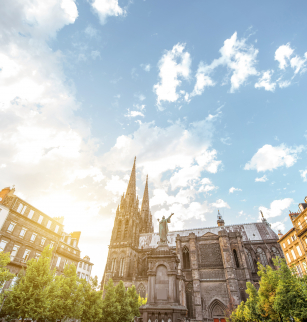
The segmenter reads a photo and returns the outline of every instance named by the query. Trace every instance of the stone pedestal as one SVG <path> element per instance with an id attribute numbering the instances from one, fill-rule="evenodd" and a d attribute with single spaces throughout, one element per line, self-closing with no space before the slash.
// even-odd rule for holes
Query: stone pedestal
<path id="1" fill-rule="evenodd" d="M 142 319 L 142 322 L 175 322 L 184 321 L 187 314 L 187 307 L 180 305 L 179 294 L 179 282 L 182 276 L 178 274 L 178 269 L 179 259 L 175 252 L 170 249 L 167 244 L 160 244 L 157 248 L 153 249 L 148 256 L 148 297 L 147 304 L 140 307 L 140 311 Z"/>

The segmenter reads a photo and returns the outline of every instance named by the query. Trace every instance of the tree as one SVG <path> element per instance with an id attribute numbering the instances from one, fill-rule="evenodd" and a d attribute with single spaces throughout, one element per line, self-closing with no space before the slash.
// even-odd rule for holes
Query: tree
<path id="1" fill-rule="evenodd" d="M 54 277 L 55 271 L 50 271 L 50 261 L 52 252 L 48 245 L 43 251 L 39 259 L 32 259 L 27 262 L 27 268 L 24 276 L 21 276 L 19 281 L 12 289 L 9 293 L 3 307 L 4 311 L 12 317 L 15 315 L 21 318 L 23 322 L 25 318 L 31 318 L 35 320 L 45 318 L 50 304 L 49 292 L 50 288 L 50 284 Z"/>
<path id="2" fill-rule="evenodd" d="M 139 308 L 141 303 L 139 301 L 140 297 L 137 293 L 136 290 L 135 285 L 131 285 L 133 286 L 127 289 L 129 290 L 127 292 L 130 309 L 131 310 L 130 321 L 135 317 L 137 316 L 138 318 L 140 315 Z"/>
<path id="3" fill-rule="evenodd" d="M 244 308 L 244 316 L 246 320 L 247 321 L 252 322 L 257 321 L 262 321 L 261 316 L 258 311 L 257 304 L 258 306 L 259 298 L 257 290 L 253 284 L 249 282 L 246 283 L 247 288 L 246 292 L 249 296 L 245 303 Z"/>
<path id="4" fill-rule="evenodd" d="M 98 285 L 98 279 L 96 275 L 95 278 L 90 278 L 90 282 L 89 283 L 82 279 L 81 282 L 83 284 L 84 300 L 84 306 L 83 311 L 81 317 L 81 321 L 87 321 L 96 322 L 101 320 L 102 316 L 102 291 L 97 291 Z"/>
<path id="5" fill-rule="evenodd" d="M 4 253 L 2 250 L 0 253 L 0 288 L 2 288 L 6 282 L 15 277 L 15 275 L 9 272 L 9 271 L 6 266 L 10 261 L 10 253 Z"/>
<path id="6" fill-rule="evenodd" d="M 131 321 L 130 316 L 131 318 L 131 311 L 128 295 L 126 291 L 124 286 L 123 281 L 120 281 L 115 288 L 116 300 L 116 301 L 119 305 L 120 308 L 119 313 L 119 320 L 117 321 L 124 322 L 129 322 Z"/>
<path id="7" fill-rule="evenodd" d="M 120 310 L 120 306 L 117 302 L 117 297 L 115 292 L 115 288 L 112 279 L 109 279 L 107 284 L 104 289 L 104 297 L 102 307 L 102 317 L 101 322 L 116 322 L 120 321 L 119 318 Z"/>
<path id="8" fill-rule="evenodd" d="M 53 300 L 50 306 L 48 316 L 53 321 L 57 319 L 63 320 L 70 319 L 79 319 L 82 314 L 84 306 L 84 301 L 83 284 L 79 280 L 76 273 L 76 267 L 73 263 L 65 266 L 64 270 L 63 275 L 57 276 L 54 280 L 52 288 L 54 290 L 53 295 Z"/>
<path id="9" fill-rule="evenodd" d="M 243 300 L 240 305 L 237 307 L 235 311 L 233 311 L 230 317 L 230 320 L 228 317 L 227 321 L 236 322 L 246 322 L 246 320 L 244 316 L 244 312 L 245 304 Z"/>
<path id="10" fill-rule="evenodd" d="M 276 296 L 273 307 L 280 314 L 284 320 L 290 320 L 291 317 L 296 318 L 300 320 L 307 319 L 307 296 L 306 283 L 304 278 L 302 279 L 297 276 L 294 269 L 290 270 L 287 265 L 285 261 L 280 259 L 275 259 L 274 264 L 279 267 L 278 273 L 279 277 L 279 281 L 276 292 Z"/>

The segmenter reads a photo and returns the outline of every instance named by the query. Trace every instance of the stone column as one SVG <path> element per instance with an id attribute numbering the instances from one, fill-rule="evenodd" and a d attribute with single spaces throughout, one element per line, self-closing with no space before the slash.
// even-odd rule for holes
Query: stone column
<path id="1" fill-rule="evenodd" d="M 192 271 L 193 284 L 194 300 L 194 307 L 195 317 L 197 321 L 202 321 L 201 297 L 200 280 L 198 266 L 198 255 L 196 238 L 197 238 L 195 234 L 194 233 L 190 233 L 188 237 L 189 237 L 190 262 Z"/>
<path id="2" fill-rule="evenodd" d="M 223 262 L 226 281 L 227 289 L 228 289 L 229 299 L 231 296 L 234 300 L 234 304 L 239 306 L 240 302 L 240 298 L 239 289 L 237 278 L 235 271 L 235 266 L 230 245 L 229 236 L 226 230 L 222 230 L 218 232 L 219 237 L 219 241 L 222 255 Z"/>
<path id="3" fill-rule="evenodd" d="M 148 277 L 148 302 L 149 304 L 153 304 L 155 301 L 155 274 L 151 273 Z"/>
<path id="4" fill-rule="evenodd" d="M 251 282 L 251 278 L 249 272 L 247 264 L 247 262 L 243 245 L 242 244 L 242 236 L 238 231 L 236 234 L 237 238 L 237 242 L 239 250 L 241 255 L 242 263 L 244 270 L 247 282 Z"/>
<path id="5" fill-rule="evenodd" d="M 180 261 L 180 263 L 178 263 L 178 274 L 181 275 L 182 275 L 182 269 L 183 261 L 181 247 L 181 243 L 180 236 L 181 235 L 177 234 L 176 241 L 176 252 L 178 257 Z"/>

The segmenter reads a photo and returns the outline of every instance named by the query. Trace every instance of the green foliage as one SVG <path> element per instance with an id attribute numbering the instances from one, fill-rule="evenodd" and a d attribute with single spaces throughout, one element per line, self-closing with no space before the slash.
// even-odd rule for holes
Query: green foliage
<path id="1" fill-rule="evenodd" d="M 119 313 L 119 321 L 122 322 L 130 322 L 131 320 L 131 309 L 127 292 L 122 281 L 121 281 L 115 286 L 116 301 L 119 305 L 120 306 Z"/>
<path id="2" fill-rule="evenodd" d="M 0 288 L 2 288 L 6 282 L 13 278 L 14 278 L 15 275 L 9 272 L 9 271 L 6 267 L 7 265 L 10 261 L 10 253 L 4 253 L 2 250 L 0 253 Z"/>
<path id="3" fill-rule="evenodd" d="M 50 271 L 50 262 L 52 251 L 47 247 L 46 247 L 38 260 L 32 258 L 27 264 L 27 268 L 25 275 L 21 276 L 16 284 L 8 294 L 7 298 L 4 304 L 3 310 L 12 318 L 17 317 L 21 317 L 22 319 L 29 318 L 37 320 L 45 317 L 50 305 L 49 295 L 50 285 L 54 277 L 55 272 Z"/>
<path id="4" fill-rule="evenodd" d="M 138 306 L 141 307 L 141 306 L 146 304 L 147 302 L 147 298 L 142 298 L 139 294 L 138 301 Z"/>
<path id="5" fill-rule="evenodd" d="M 273 260 L 278 270 L 274 270 L 269 266 L 264 267 L 258 263 L 259 267 L 258 275 L 261 277 L 259 291 L 251 283 L 247 283 L 247 292 L 250 296 L 245 303 L 243 302 L 232 312 L 231 319 L 232 322 L 244 322 L 265 321 L 269 322 L 278 321 L 288 322 L 293 321 L 299 322 L 306 321 L 307 317 L 307 277 L 301 278 L 297 276 L 294 270 L 289 269 L 284 259 L 277 258 Z"/>
<path id="6" fill-rule="evenodd" d="M 83 285 L 84 299 L 84 306 L 83 311 L 81 317 L 81 321 L 87 321 L 96 322 L 101 320 L 102 316 L 102 291 L 96 291 L 98 287 L 98 279 L 96 275 L 95 278 L 91 278 L 89 283 L 87 283 L 84 279 L 80 281 Z"/>
<path id="7" fill-rule="evenodd" d="M 115 291 L 115 289 L 112 278 L 111 280 L 110 278 L 107 284 L 104 289 L 104 298 L 102 306 L 102 317 L 101 322 L 115 322 L 119 321 L 120 307 L 119 303 L 117 301 L 117 297 Z"/>
<path id="8" fill-rule="evenodd" d="M 140 317 L 139 306 L 140 308 L 139 302 L 139 298 L 140 298 L 136 291 L 136 289 L 134 285 L 131 286 L 133 287 L 128 288 L 127 294 L 128 296 L 129 305 L 131 310 L 130 317 L 130 321 L 136 316 Z"/>

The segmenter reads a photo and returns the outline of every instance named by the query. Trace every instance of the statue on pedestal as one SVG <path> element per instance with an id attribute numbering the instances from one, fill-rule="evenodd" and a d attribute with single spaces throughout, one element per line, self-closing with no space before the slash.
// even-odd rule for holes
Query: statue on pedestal
<path id="1" fill-rule="evenodd" d="M 167 243 L 168 225 L 166 224 L 170 223 L 170 219 L 174 213 L 173 213 L 167 218 L 166 219 L 164 215 L 161 220 L 158 219 L 159 223 L 159 229 L 160 243 L 164 244 L 168 244 Z"/>

